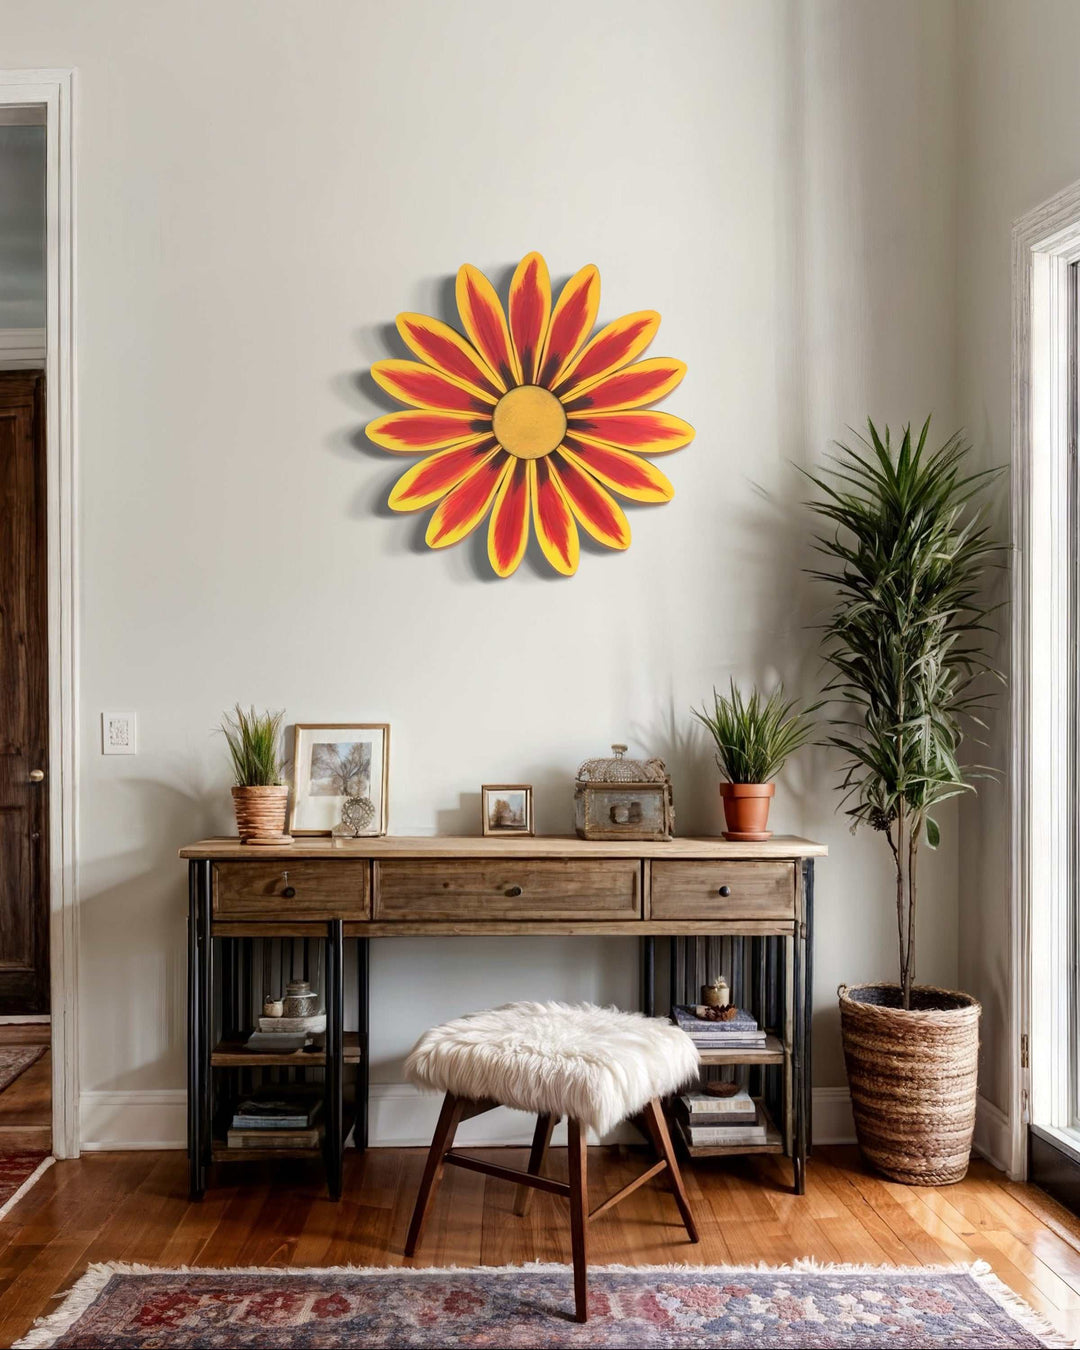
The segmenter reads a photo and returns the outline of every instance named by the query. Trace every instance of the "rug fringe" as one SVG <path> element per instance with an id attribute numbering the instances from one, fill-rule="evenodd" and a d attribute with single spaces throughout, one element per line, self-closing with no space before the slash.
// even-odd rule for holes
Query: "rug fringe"
<path id="1" fill-rule="evenodd" d="M 8 1199 L 0 1208 L 0 1219 L 3 1219 L 28 1192 L 55 1161 L 55 1157 L 50 1155 L 42 1160 L 35 1170 Z"/>
<path id="2" fill-rule="evenodd" d="M 91 1264 L 67 1294 L 55 1295 L 64 1300 L 60 1309 L 37 1320 L 25 1337 L 14 1343 L 12 1350 L 49 1350 L 93 1304 L 114 1275 L 257 1275 L 261 1277 L 322 1276 L 336 1274 L 377 1275 L 393 1274 L 419 1278 L 482 1270 L 485 1274 L 570 1273 L 572 1268 L 564 1263 L 536 1262 L 490 1267 L 462 1266 L 420 1267 L 403 1266 L 243 1267 L 154 1266 L 140 1263 L 108 1262 Z M 1061 1335 L 1048 1321 L 995 1275 L 987 1261 L 906 1267 L 884 1264 L 852 1264 L 821 1262 L 809 1257 L 787 1264 L 692 1265 L 684 1262 L 642 1266 L 615 1263 L 593 1267 L 597 1270 L 639 1274 L 658 1273 L 715 1275 L 807 1273 L 894 1274 L 906 1270 L 910 1275 L 967 1274 L 1024 1329 L 1037 1336 L 1055 1350 L 1077 1350 L 1077 1343 Z"/>
<path id="3" fill-rule="evenodd" d="M 1048 1320 L 1029 1305 L 1025 1300 L 1002 1281 L 992 1270 L 987 1262 L 978 1262 L 979 1269 L 972 1268 L 971 1274 L 990 1297 L 1003 1308 L 1026 1330 L 1039 1337 L 1056 1350 L 1076 1350 L 1076 1342 L 1060 1334 Z"/>

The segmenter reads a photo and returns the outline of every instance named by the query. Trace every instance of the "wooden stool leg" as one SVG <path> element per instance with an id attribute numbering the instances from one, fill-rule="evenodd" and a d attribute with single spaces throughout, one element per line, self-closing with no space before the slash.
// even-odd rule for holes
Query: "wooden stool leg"
<path id="1" fill-rule="evenodd" d="M 645 1121 L 658 1155 L 668 1163 L 667 1170 L 675 1198 L 681 1217 L 691 1241 L 697 1243 L 700 1239 L 694 1218 L 690 1207 L 665 1117 L 659 1100 L 655 1098 L 646 1104 L 643 1113 Z"/>
<path id="2" fill-rule="evenodd" d="M 527 1170 L 532 1175 L 540 1175 L 545 1163 L 552 1134 L 559 1118 L 553 1115 L 538 1115 L 536 1123 Z M 535 1189 L 525 1185 L 519 1185 L 515 1203 L 515 1213 L 520 1216 L 526 1216 L 531 1205 Z"/>
<path id="3" fill-rule="evenodd" d="M 415 1205 L 405 1247 L 405 1256 L 410 1257 L 415 1254 L 434 1193 L 441 1179 L 444 1168 L 444 1155 L 452 1146 L 458 1125 L 466 1105 L 466 1100 L 447 1093 L 444 1099 L 439 1119 L 429 1151 Z"/>
<path id="4" fill-rule="evenodd" d="M 588 1200 L 586 1131 L 578 1120 L 570 1119 L 568 1123 L 568 1140 L 571 1236 L 576 1321 L 583 1323 L 587 1321 L 587 1258 Z"/>

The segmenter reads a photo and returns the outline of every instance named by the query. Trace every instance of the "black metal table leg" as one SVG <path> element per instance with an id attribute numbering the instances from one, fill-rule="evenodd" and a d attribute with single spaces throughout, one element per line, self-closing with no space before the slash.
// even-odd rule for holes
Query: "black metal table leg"
<path id="1" fill-rule="evenodd" d="M 808 1155 L 812 1149 L 812 1024 L 814 991 L 813 984 L 813 918 L 814 896 L 814 859 L 805 859 L 804 864 L 804 912 L 803 941 L 804 963 L 804 996 L 805 1000 L 803 1070 L 804 1082 L 806 1149 Z"/>
<path id="2" fill-rule="evenodd" d="M 366 938 L 357 939 L 358 999 L 358 1033 L 360 1057 L 357 1076 L 356 1093 L 356 1120 L 354 1128 L 354 1138 L 357 1149 L 364 1150 L 368 1147 L 369 1131 L 369 1080 L 370 1074 L 369 1041 L 370 940 Z"/>
<path id="3" fill-rule="evenodd" d="M 202 1161 L 201 1116 L 202 1083 L 200 1022 L 201 1018 L 199 929 L 200 921 L 198 898 L 199 891 L 198 862 L 192 860 L 189 865 L 188 964 L 187 981 L 187 1131 L 189 1174 L 189 1192 L 191 1200 L 202 1200 L 205 1189 L 205 1175 Z"/>
<path id="4" fill-rule="evenodd" d="M 211 1161 L 213 1088 L 211 1073 L 211 1057 L 214 1022 L 214 975 L 213 942 L 211 934 L 211 901 L 212 867 L 210 860 L 205 859 L 198 862 L 197 899 L 198 914 L 199 1026 L 199 1135 L 202 1176 L 201 1190 L 205 1190 L 206 1170 Z"/>
<path id="5" fill-rule="evenodd" d="M 793 1027 L 792 1070 L 793 1129 L 792 1154 L 794 1189 L 797 1196 L 805 1193 L 806 1132 L 805 1127 L 805 1096 L 803 1071 L 805 1004 L 802 993 L 802 972 L 803 960 L 801 930 L 797 922 L 792 939 L 792 973 L 793 977 L 792 1004 Z"/>
<path id="6" fill-rule="evenodd" d="M 343 1031 L 344 1013 L 343 986 L 343 920 L 329 920 L 327 927 L 326 1008 L 325 1127 L 324 1151 L 329 1195 L 332 1200 L 339 1201 L 342 1191 L 343 1147 Z"/>
<path id="7" fill-rule="evenodd" d="M 641 938 L 642 976 L 642 985 L 641 1000 L 643 1010 L 647 1016 L 654 1016 L 655 1012 L 655 939 L 652 935 Z"/>

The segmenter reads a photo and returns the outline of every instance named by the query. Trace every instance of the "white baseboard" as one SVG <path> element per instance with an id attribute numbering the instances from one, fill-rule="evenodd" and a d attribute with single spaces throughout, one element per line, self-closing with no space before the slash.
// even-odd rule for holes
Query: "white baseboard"
<path id="1" fill-rule="evenodd" d="M 849 1091 L 847 1087 L 819 1088 L 812 1089 L 813 1133 L 813 1144 L 850 1144 L 856 1141 Z"/>
<path id="2" fill-rule="evenodd" d="M 1009 1119 L 1003 1110 L 979 1094 L 976 1105 L 976 1119 L 973 1146 L 975 1151 L 996 1167 L 1005 1172 L 1009 1172 L 1011 1152 L 1011 1131 Z"/>
<path id="3" fill-rule="evenodd" d="M 80 1096 L 82 1151 L 182 1149 L 186 1147 L 186 1091 L 85 1091 Z M 374 1083 L 369 1090 L 369 1137 L 373 1147 L 426 1147 L 430 1142 L 439 1113 L 440 1097 L 420 1093 L 407 1083 Z M 477 1146 L 527 1145 L 532 1138 L 533 1120 L 521 1113 L 501 1109 L 467 1121 L 457 1136 L 462 1145 Z M 847 1088 L 818 1088 L 813 1091 L 814 1141 L 821 1144 L 850 1143 L 855 1139 Z M 611 1143 L 641 1142 L 631 1126 L 622 1126 L 605 1139 Z M 555 1131 L 554 1145 L 565 1145 L 565 1124 Z"/>
<path id="4" fill-rule="evenodd" d="M 81 1151 L 186 1149 L 187 1111 L 187 1090 L 174 1090 L 84 1091 L 79 1095 Z"/>

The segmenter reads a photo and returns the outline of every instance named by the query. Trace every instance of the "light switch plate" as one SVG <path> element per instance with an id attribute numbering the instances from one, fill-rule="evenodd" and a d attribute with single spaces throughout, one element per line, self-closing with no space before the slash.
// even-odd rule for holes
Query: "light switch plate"
<path id="1" fill-rule="evenodd" d="M 136 751 L 136 716 L 134 712 L 103 712 L 101 716 L 102 726 L 102 753 L 106 755 L 134 755 Z"/>

